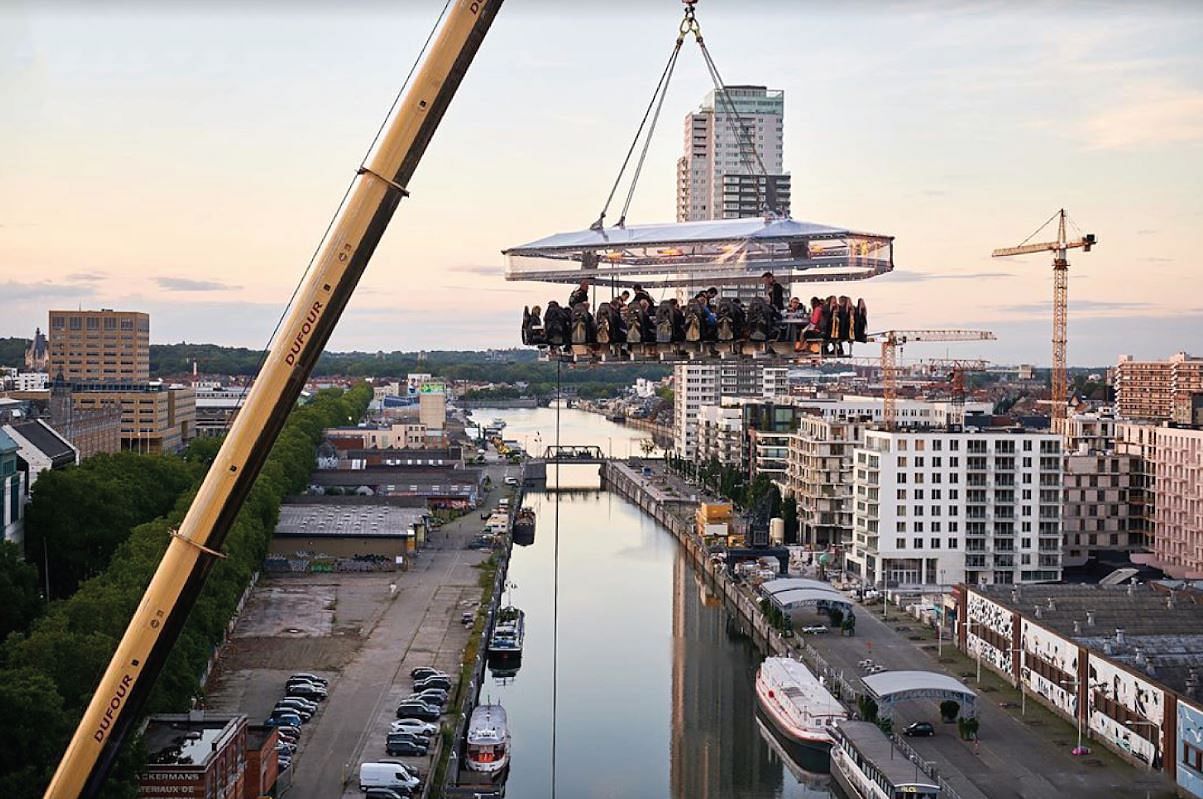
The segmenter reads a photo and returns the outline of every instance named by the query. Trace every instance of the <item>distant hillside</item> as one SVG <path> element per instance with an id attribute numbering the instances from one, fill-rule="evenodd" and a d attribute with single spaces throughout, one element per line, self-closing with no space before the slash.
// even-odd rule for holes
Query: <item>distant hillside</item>
<path id="1" fill-rule="evenodd" d="M 14 337 L 0 338 L 0 366 L 23 368 L 25 353 L 31 342 L 29 339 Z"/>

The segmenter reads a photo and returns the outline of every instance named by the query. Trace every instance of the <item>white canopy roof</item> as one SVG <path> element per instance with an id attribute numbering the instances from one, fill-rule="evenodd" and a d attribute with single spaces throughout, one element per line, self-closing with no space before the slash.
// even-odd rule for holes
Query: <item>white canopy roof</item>
<path id="1" fill-rule="evenodd" d="M 946 691 L 976 696 L 975 692 L 960 681 L 948 675 L 936 672 L 915 670 L 900 670 L 896 671 L 884 671 L 862 677 L 864 684 L 879 697 L 906 691 L 929 690 Z"/>

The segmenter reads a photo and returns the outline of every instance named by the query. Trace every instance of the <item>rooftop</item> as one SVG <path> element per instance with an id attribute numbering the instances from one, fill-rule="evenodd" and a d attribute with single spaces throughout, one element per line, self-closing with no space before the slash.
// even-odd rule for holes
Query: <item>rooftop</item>
<path id="1" fill-rule="evenodd" d="M 404 508 L 391 505 L 352 505 L 311 504 L 307 505 L 282 505 L 275 534 L 279 536 L 323 537 L 401 537 L 412 535 L 411 527 L 426 515 L 423 509 Z"/>
<path id="2" fill-rule="evenodd" d="M 42 421 L 38 420 L 13 423 L 10 428 L 19 436 L 24 439 L 50 459 L 53 467 L 76 463 L 76 450 L 64 438 Z"/>
<path id="3" fill-rule="evenodd" d="M 1193 590 L 1171 590 L 1169 586 L 1143 585 L 1105 585 L 1091 584 L 1051 585 L 1040 584 L 1018 586 L 980 586 L 973 589 L 995 602 L 1023 614 L 1034 622 L 1157 681 L 1181 693 L 1186 691 L 1188 677 L 1193 671 L 1203 675 L 1203 595 Z"/>
<path id="4" fill-rule="evenodd" d="M 205 767 L 212 756 L 222 749 L 246 722 L 246 715 L 219 715 L 196 712 L 189 714 L 161 714 L 150 717 L 144 735 L 144 743 L 149 754 L 148 766 L 190 766 Z"/>
<path id="5" fill-rule="evenodd" d="M 863 721 L 840 721 L 837 726 L 840 736 L 849 742 L 865 757 L 871 761 L 894 786 L 922 784 L 936 787 L 935 782 L 923 771 L 918 769 L 902 750 L 896 748 L 889 738 L 874 723 Z"/>

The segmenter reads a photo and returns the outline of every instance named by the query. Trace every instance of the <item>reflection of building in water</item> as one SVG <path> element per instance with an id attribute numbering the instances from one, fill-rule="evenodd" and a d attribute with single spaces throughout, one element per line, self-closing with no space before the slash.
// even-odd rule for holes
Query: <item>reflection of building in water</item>
<path id="1" fill-rule="evenodd" d="M 754 684 L 755 670 L 761 658 L 749 641 L 730 641 L 725 611 L 719 606 L 706 607 L 695 584 L 693 570 L 684 552 L 678 552 L 675 557 L 672 623 L 673 645 L 670 759 L 670 786 L 673 799 L 702 799 L 749 795 L 777 796 L 783 786 L 783 770 L 756 730 Z"/>

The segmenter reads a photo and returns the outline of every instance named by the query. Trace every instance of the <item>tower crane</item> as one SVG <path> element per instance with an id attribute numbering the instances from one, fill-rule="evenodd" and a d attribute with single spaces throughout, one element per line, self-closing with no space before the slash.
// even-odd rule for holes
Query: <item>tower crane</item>
<path id="1" fill-rule="evenodd" d="M 883 421 L 887 430 L 894 430 L 896 425 L 897 357 L 897 349 L 903 345 L 912 342 L 947 342 L 993 340 L 997 337 L 992 332 L 971 330 L 891 330 L 873 335 L 869 340 L 881 342 L 881 364 L 883 383 Z"/>
<path id="2" fill-rule="evenodd" d="M 1067 335 L 1068 249 L 1081 248 L 1088 253 L 1097 242 L 1095 234 L 1084 234 L 1078 239 L 1068 241 L 1066 230 L 1067 215 L 1063 207 L 1024 242 L 1017 246 L 995 249 L 992 257 L 1006 257 L 1050 251 L 1054 254 L 1053 261 L 1054 286 L 1053 301 L 1052 372 L 1052 430 L 1057 433 L 1064 433 L 1068 384 L 1067 373 Z M 1036 243 L 1026 243 L 1054 220 L 1058 219 L 1058 235 L 1055 241 Z"/>
<path id="3" fill-rule="evenodd" d="M 944 359 L 924 359 L 919 361 L 919 365 L 931 369 L 945 370 L 951 383 L 951 393 L 953 410 L 957 417 L 957 424 L 964 425 L 964 409 L 967 393 L 965 375 L 969 372 L 983 371 L 990 366 L 990 362 L 979 359 Z"/>
<path id="4" fill-rule="evenodd" d="M 408 194 L 407 185 L 498 11 L 503 0 L 455 0 L 447 5 L 442 21 L 351 182 L 344 199 L 291 302 L 248 395 L 180 525 L 172 534 L 165 552 L 45 792 L 46 799 L 72 799 L 95 796 L 101 788 L 124 739 L 131 730 L 216 560 L 222 557 L 221 546 L 399 203 Z"/>

